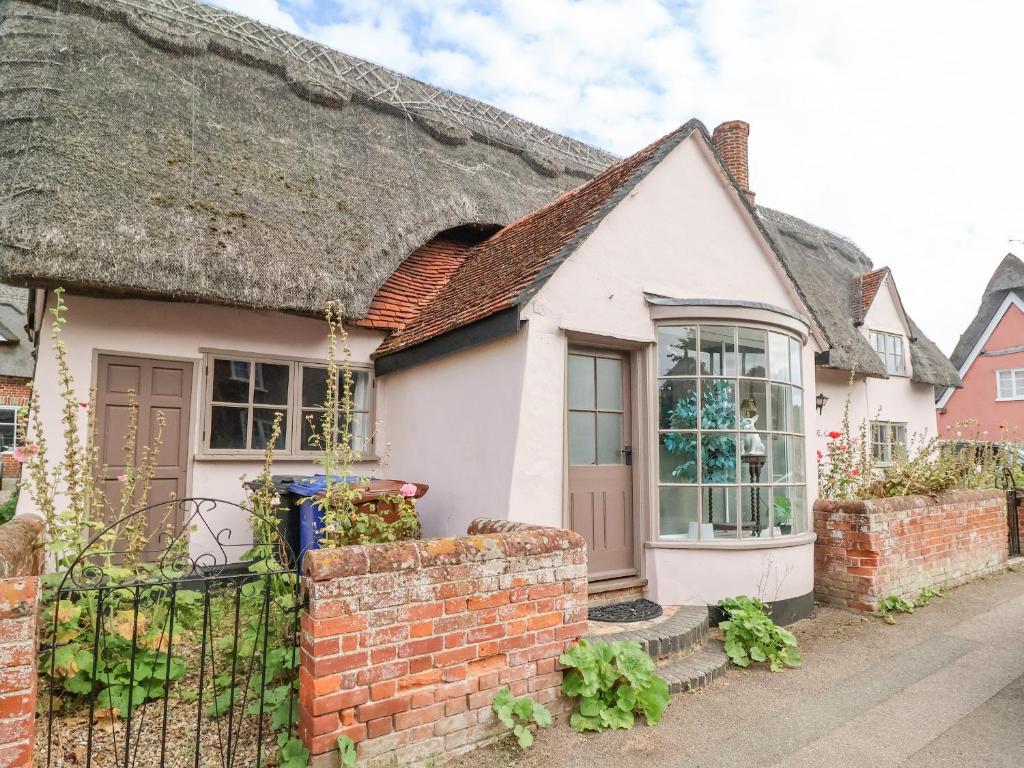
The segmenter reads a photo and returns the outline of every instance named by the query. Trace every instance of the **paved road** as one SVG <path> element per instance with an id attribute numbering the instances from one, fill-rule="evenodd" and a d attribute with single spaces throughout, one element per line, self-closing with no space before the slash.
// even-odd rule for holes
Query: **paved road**
<path id="1" fill-rule="evenodd" d="M 789 768 L 876 768 L 1015 767 L 1024 766 L 1024 572 L 994 576 L 961 588 L 892 626 L 844 612 L 826 609 L 796 627 L 805 661 L 803 668 L 780 673 L 731 671 L 723 681 L 700 693 L 676 697 L 661 726 L 585 737 L 575 734 L 563 724 L 542 733 L 531 753 L 521 756 L 510 750 L 486 750 L 459 765 L 600 768 L 637 765 L 682 768 L 782 767 Z"/>

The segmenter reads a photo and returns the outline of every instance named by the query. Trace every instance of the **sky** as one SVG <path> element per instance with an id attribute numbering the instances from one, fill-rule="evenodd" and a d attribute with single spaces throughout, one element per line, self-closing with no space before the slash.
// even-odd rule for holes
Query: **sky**
<path id="1" fill-rule="evenodd" d="M 521 117 L 625 156 L 695 116 L 710 128 L 727 119 L 750 122 L 750 181 L 759 203 L 785 211 L 852 238 L 878 266 L 890 266 L 907 312 L 947 354 L 972 318 L 991 273 L 1009 250 L 1024 258 L 1024 93 L 1021 87 L 1024 4 L 1001 1 L 857 2 L 826 0 L 497 0 L 214 0 L 217 4 L 456 92 L 490 102 Z"/>

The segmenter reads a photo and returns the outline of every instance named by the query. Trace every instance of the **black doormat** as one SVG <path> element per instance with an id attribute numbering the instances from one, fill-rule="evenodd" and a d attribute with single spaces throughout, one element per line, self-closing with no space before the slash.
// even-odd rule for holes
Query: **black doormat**
<path id="1" fill-rule="evenodd" d="M 597 607 L 588 608 L 588 619 L 594 621 L 616 623 L 628 623 L 651 620 L 660 617 L 664 611 L 660 605 L 644 598 L 640 598 L 626 602 Z"/>

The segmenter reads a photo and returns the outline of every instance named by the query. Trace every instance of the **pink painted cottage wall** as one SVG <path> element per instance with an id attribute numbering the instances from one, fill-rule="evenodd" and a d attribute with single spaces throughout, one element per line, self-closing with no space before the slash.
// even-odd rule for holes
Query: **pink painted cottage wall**
<path id="1" fill-rule="evenodd" d="M 1024 344 L 1024 312 L 1015 304 L 1011 303 L 984 345 L 983 349 L 963 376 L 963 388 L 953 392 L 938 416 L 940 429 L 944 434 L 956 430 L 958 424 L 969 420 L 978 424 L 957 430 L 973 438 L 976 430 L 991 439 L 998 440 L 1006 433 L 1009 438 L 1018 439 L 1024 438 L 1024 399 L 997 401 L 996 371 L 1024 367 L 1024 352 L 996 355 L 985 354 L 993 351 L 1011 348 Z"/>

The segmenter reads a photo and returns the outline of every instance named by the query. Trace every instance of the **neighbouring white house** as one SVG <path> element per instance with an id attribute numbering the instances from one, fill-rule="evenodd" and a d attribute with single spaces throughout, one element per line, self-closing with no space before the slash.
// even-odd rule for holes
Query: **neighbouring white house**
<path id="1" fill-rule="evenodd" d="M 73 66 L 0 69 L 0 101 L 28 119 L 0 127 L 14 152 L 0 156 L 4 180 L 17 168 L 16 185 L 0 204 L 2 280 L 34 288 L 40 412 L 51 450 L 60 450 L 57 375 L 44 321 L 57 285 L 67 288 L 69 365 L 80 387 L 95 387 L 107 484 L 116 489 L 129 393 L 139 401 L 142 444 L 160 411 L 168 421 L 154 496 L 242 498 L 240 475 L 256 475 L 275 411 L 287 415 L 277 452 L 278 472 L 316 471 L 305 419 L 323 400 L 326 341 L 322 309 L 331 298 L 343 302 L 356 374 L 356 431 L 368 457 L 389 455 L 383 475 L 430 484 L 419 506 L 427 535 L 458 534 L 478 515 L 574 528 L 588 539 L 593 592 L 645 586 L 652 598 L 667 604 L 711 604 L 728 594 L 758 593 L 786 619 L 807 615 L 813 602 L 813 542 L 810 509 L 816 494 L 816 447 L 835 424 L 853 371 L 854 418 L 877 420 L 880 462 L 903 433 L 935 430 L 934 386 L 957 386 L 956 371 L 904 314 L 890 273 L 879 270 L 849 241 L 788 215 L 754 205 L 747 175 L 747 124 L 734 120 L 710 132 L 693 120 L 625 160 L 470 100 L 210 6 L 157 0 L 88 0 L 48 12 L 61 36 L 0 37 L 3 57 L 76 62 Z M 44 3 L 9 1 L 28 20 Z M 44 85 L 30 97 L 19 86 Z"/>

